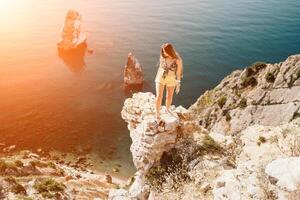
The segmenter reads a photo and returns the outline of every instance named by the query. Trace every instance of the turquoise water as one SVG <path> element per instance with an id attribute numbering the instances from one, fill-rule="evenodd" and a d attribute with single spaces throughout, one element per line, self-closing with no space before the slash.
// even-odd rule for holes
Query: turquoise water
<path id="1" fill-rule="evenodd" d="M 143 91 L 154 91 L 154 79 L 160 46 L 165 42 L 172 42 L 184 60 L 184 75 L 181 94 L 174 97 L 174 104 L 188 107 L 206 90 L 214 87 L 222 78 L 233 70 L 246 66 L 256 61 L 277 62 L 292 54 L 300 53 L 300 0 L 233 0 L 229 1 L 219 0 L 192 0 L 180 1 L 176 0 L 160 1 L 156 0 L 148 1 L 91 0 L 81 1 L 77 0 L 67 1 L 49 0 L 0 0 L 0 36 L 1 40 L 0 53 L 0 124 L 1 142 L 16 143 L 19 148 L 36 148 L 40 147 L 68 151 L 74 147 L 83 146 L 93 146 L 92 155 L 95 160 L 103 160 L 98 165 L 106 170 L 118 163 L 122 164 L 121 174 L 129 174 L 134 171 L 131 161 L 129 149 L 130 141 L 126 125 L 120 117 L 120 113 L 125 96 L 122 86 L 122 73 L 128 52 L 134 53 L 142 65 L 147 85 Z M 93 54 L 85 56 L 83 60 L 73 64 L 60 58 L 57 53 L 56 44 L 65 14 L 70 7 L 76 9 L 83 15 L 83 27 L 88 35 L 88 46 L 94 50 Z M 112 155 L 108 146 L 117 146 L 117 151 Z"/>

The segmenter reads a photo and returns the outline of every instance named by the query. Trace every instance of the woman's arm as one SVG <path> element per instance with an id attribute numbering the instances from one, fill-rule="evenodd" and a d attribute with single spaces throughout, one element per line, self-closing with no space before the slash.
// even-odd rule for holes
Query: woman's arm
<path id="1" fill-rule="evenodd" d="M 176 74 L 177 80 L 178 80 L 180 81 L 183 76 L 183 63 L 182 59 L 179 54 L 177 54 L 178 58 L 176 61 L 177 65 L 177 69 Z"/>

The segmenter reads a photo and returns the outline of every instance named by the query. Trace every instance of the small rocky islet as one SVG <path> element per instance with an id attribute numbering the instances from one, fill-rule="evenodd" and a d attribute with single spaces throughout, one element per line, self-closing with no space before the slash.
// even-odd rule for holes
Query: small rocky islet
<path id="1" fill-rule="evenodd" d="M 90 170 L 85 158 L 79 158 L 73 163 L 65 162 L 63 157 L 57 158 L 27 151 L 15 152 L 15 146 L 1 146 L 0 173 L 0 199 L 110 199 L 114 200 L 145 199 L 153 200 L 166 199 L 213 199 L 217 200 L 260 199 L 299 199 L 300 193 L 300 114 L 300 55 L 293 55 L 283 62 L 275 64 L 257 63 L 244 69 L 235 71 L 223 79 L 219 85 L 213 89 L 205 92 L 196 102 L 187 109 L 181 106 L 171 108 L 173 114 L 167 113 L 163 105 L 162 110 L 162 123 L 158 123 L 155 119 L 155 95 L 149 92 L 139 92 L 126 99 L 121 114 L 122 118 L 128 123 L 128 127 L 132 141 L 131 150 L 134 164 L 137 170 L 134 176 L 127 181 L 120 180 L 107 174 L 103 174 Z"/>

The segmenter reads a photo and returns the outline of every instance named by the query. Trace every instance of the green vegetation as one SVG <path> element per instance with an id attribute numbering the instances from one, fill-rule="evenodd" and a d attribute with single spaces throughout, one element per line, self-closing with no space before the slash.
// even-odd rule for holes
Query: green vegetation
<path id="1" fill-rule="evenodd" d="M 268 141 L 267 140 L 264 136 L 259 136 L 257 143 L 259 146 L 264 143 Z"/>
<path id="2" fill-rule="evenodd" d="M 25 188 L 20 184 L 18 183 L 14 183 L 16 184 L 13 184 L 11 189 L 13 193 L 18 194 L 24 194 L 25 195 L 27 193 Z"/>
<path id="3" fill-rule="evenodd" d="M 249 77 L 254 75 L 258 73 L 256 72 L 260 72 L 259 71 L 267 66 L 266 63 L 262 62 L 256 62 L 252 64 L 247 68 L 246 69 L 246 77 Z"/>
<path id="4" fill-rule="evenodd" d="M 173 148 L 173 149 L 168 152 L 165 152 L 162 156 L 159 164 L 152 167 L 150 169 L 146 175 L 146 179 L 150 187 L 160 190 L 162 189 L 162 185 L 167 182 L 167 179 L 172 179 L 174 184 L 172 184 L 173 189 L 175 189 L 185 182 L 190 180 L 190 178 L 188 174 L 188 168 L 187 163 L 184 159 L 184 155 L 181 151 L 181 150 Z"/>
<path id="5" fill-rule="evenodd" d="M 5 176 L 4 180 L 9 183 L 12 184 L 13 184 L 17 183 L 16 179 L 14 177 L 10 176 L 6 177 Z"/>
<path id="6" fill-rule="evenodd" d="M 16 171 L 18 170 L 14 163 L 5 161 L 6 160 L 1 160 L 0 158 L 0 174 L 4 175 L 6 170 L 9 169 L 14 170 L 12 171 Z"/>
<path id="7" fill-rule="evenodd" d="M 18 197 L 18 200 L 35 200 L 33 198 L 24 196 L 22 197 Z"/>
<path id="8" fill-rule="evenodd" d="M 222 153 L 223 150 L 222 149 L 213 139 L 213 138 L 208 135 L 205 135 L 202 139 L 202 148 L 201 148 L 203 152 L 210 153 Z"/>
<path id="9" fill-rule="evenodd" d="M 239 103 L 239 107 L 242 108 L 246 108 L 247 106 L 247 100 L 244 98 L 242 98 Z"/>
<path id="10" fill-rule="evenodd" d="M 56 165 L 52 162 L 48 162 L 48 167 L 55 169 L 56 169 Z"/>
<path id="11" fill-rule="evenodd" d="M 7 177 L 5 177 L 4 180 L 9 183 L 11 184 L 11 191 L 16 194 L 24 194 L 25 196 L 26 192 L 26 189 L 20 184 L 19 184 L 15 178 L 11 176 Z"/>
<path id="12" fill-rule="evenodd" d="M 212 105 L 213 103 L 212 99 L 213 101 L 214 90 L 210 90 L 208 91 L 203 95 L 200 97 L 200 99 L 197 104 L 198 107 L 205 108 Z"/>
<path id="13" fill-rule="evenodd" d="M 217 104 L 218 104 L 220 108 L 224 108 L 222 107 L 226 104 L 227 98 L 226 96 L 222 96 L 222 97 L 218 99 Z"/>
<path id="14" fill-rule="evenodd" d="M 230 115 L 229 110 L 223 110 L 222 115 L 225 116 L 226 121 L 230 121 L 231 120 L 231 116 Z"/>
<path id="15" fill-rule="evenodd" d="M 167 173 L 167 168 L 164 166 L 158 165 L 150 168 L 150 169 L 146 175 L 147 182 L 149 183 L 150 187 L 155 188 L 159 190 L 161 189 L 163 183 L 166 182 L 165 174 Z"/>
<path id="16" fill-rule="evenodd" d="M 4 160 L 0 159 L 0 172 L 4 172 L 7 167 L 7 164 Z"/>
<path id="17" fill-rule="evenodd" d="M 48 165 L 48 164 L 44 162 L 42 162 L 38 160 L 34 160 L 30 161 L 30 164 L 34 167 L 41 167 L 41 168 L 49 166 Z"/>
<path id="18" fill-rule="evenodd" d="M 66 187 L 63 183 L 56 182 L 54 179 L 50 178 L 46 178 L 44 179 L 37 179 L 34 184 L 33 186 L 35 190 L 39 191 L 38 192 L 44 196 L 44 194 L 47 198 L 49 194 L 50 195 L 52 196 L 52 193 L 50 192 L 64 192 L 64 191 Z"/>
<path id="19" fill-rule="evenodd" d="M 273 73 L 269 72 L 265 75 L 265 77 L 266 81 L 270 83 L 273 83 L 275 81 L 275 77 Z"/>
<path id="20" fill-rule="evenodd" d="M 275 134 L 275 136 L 271 136 L 269 139 L 270 143 L 274 144 L 272 143 L 278 143 L 278 138 Z"/>
<path id="21" fill-rule="evenodd" d="M 231 119 L 231 117 L 228 111 L 225 116 L 226 121 L 230 121 Z"/>
<path id="22" fill-rule="evenodd" d="M 234 89 L 234 94 L 238 97 L 240 98 L 242 94 L 242 93 L 243 92 L 238 89 Z"/>
<path id="23" fill-rule="evenodd" d="M 23 167 L 23 165 L 24 165 L 22 161 L 18 160 L 15 161 L 15 166 L 19 167 Z"/>
<path id="24" fill-rule="evenodd" d="M 60 168 L 59 170 L 58 168 L 57 174 L 61 176 L 64 176 L 65 175 L 65 171 L 64 170 Z"/>
<path id="25" fill-rule="evenodd" d="M 22 196 L 23 197 L 18 197 L 18 200 L 34 200 L 34 199 L 30 197 Z"/>
<path id="26" fill-rule="evenodd" d="M 259 61 L 254 63 L 251 65 L 251 67 L 256 73 L 260 70 L 266 67 L 268 65 L 264 62 Z"/>
<path id="27" fill-rule="evenodd" d="M 156 165 L 152 166 L 146 175 L 146 180 L 150 187 L 157 190 L 161 190 L 164 184 L 168 184 L 168 182 L 172 182 L 172 188 L 176 189 L 186 182 L 190 181 L 189 170 L 189 164 L 192 162 L 196 162 L 204 155 L 210 154 L 223 155 L 227 152 L 212 139 L 209 135 L 205 134 L 198 143 L 192 140 L 187 140 L 183 141 L 182 148 L 174 148 L 168 152 L 165 152 L 162 156 L 159 163 Z"/>
<path id="28" fill-rule="evenodd" d="M 251 77 L 251 76 L 255 75 L 255 72 L 251 66 L 249 67 L 247 67 L 245 72 L 245 76 L 247 77 Z"/>
<path id="29" fill-rule="evenodd" d="M 257 85 L 257 79 L 253 76 L 259 72 L 259 71 L 267 66 L 266 63 L 262 62 L 254 62 L 250 67 L 246 68 L 246 72 L 244 77 L 242 77 L 242 85 L 245 87 L 249 86 L 253 87 Z"/>
<path id="30" fill-rule="evenodd" d="M 257 85 L 257 81 L 255 77 L 251 76 L 247 77 L 243 77 L 242 80 L 242 84 L 244 87 L 251 86 L 253 87 Z"/>
<path id="31" fill-rule="evenodd" d="M 50 199 L 54 197 L 54 195 L 52 193 L 48 192 L 42 192 L 41 194 L 43 198 L 49 198 Z"/>
<path id="32" fill-rule="evenodd" d="M 296 79 L 299 79 L 300 77 L 300 68 L 296 73 Z"/>

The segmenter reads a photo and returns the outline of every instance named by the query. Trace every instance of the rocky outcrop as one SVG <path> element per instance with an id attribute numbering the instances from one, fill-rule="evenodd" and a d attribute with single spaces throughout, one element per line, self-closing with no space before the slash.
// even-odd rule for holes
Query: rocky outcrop
<path id="1" fill-rule="evenodd" d="M 297 188 L 300 182 L 300 170 L 298 169 L 300 165 L 300 157 L 289 157 L 287 158 L 279 158 L 275 160 L 268 164 L 265 170 L 266 173 L 273 179 L 275 184 L 280 187 L 280 189 L 284 190 L 293 191 L 297 190 Z"/>
<path id="2" fill-rule="evenodd" d="M 108 194 L 110 189 L 117 188 L 124 184 L 120 179 L 114 178 L 109 181 L 106 180 L 104 175 L 97 173 L 86 168 L 85 161 L 80 156 L 74 165 L 71 161 L 69 163 L 65 163 L 63 158 L 61 159 L 56 156 L 49 156 L 41 155 L 25 150 L 20 152 L 16 151 L 11 147 L 3 148 L 0 152 L 1 157 L 0 162 L 0 199 L 80 199 L 84 200 L 93 199 L 108 199 Z"/>
<path id="3" fill-rule="evenodd" d="M 198 120 L 200 124 L 210 130 L 225 133 L 237 133 L 249 126 L 254 124 L 269 125 L 275 126 L 285 122 L 289 122 L 299 115 L 300 101 L 300 55 L 295 55 L 289 57 L 286 61 L 275 64 L 256 63 L 249 67 L 243 70 L 236 70 L 224 79 L 214 90 L 206 91 L 189 109 L 194 114 L 195 120 Z"/>
<path id="4" fill-rule="evenodd" d="M 288 58 L 285 62 L 277 64 L 256 63 L 244 70 L 237 70 L 223 80 L 215 89 L 206 92 L 188 110 L 181 107 L 172 107 L 173 114 L 168 113 L 162 108 L 162 123 L 156 123 L 155 118 L 155 96 L 150 93 L 136 93 L 130 98 L 125 101 L 122 111 L 122 118 L 128 123 L 128 127 L 132 141 L 131 151 L 133 156 L 133 161 L 137 169 L 134 182 L 128 189 L 112 190 L 109 196 L 110 199 L 146 199 L 154 200 L 165 199 L 226 199 L 230 200 L 249 199 L 298 199 L 300 191 L 300 169 L 294 166 L 299 165 L 300 147 L 300 120 L 299 116 L 300 90 L 300 54 Z M 286 167 L 290 168 L 287 173 Z"/>
<path id="5" fill-rule="evenodd" d="M 73 10 L 69 10 L 66 16 L 64 24 L 62 30 L 61 36 L 59 40 L 58 45 L 59 50 L 64 50 L 66 51 L 74 49 L 78 47 L 78 46 L 86 43 L 86 34 L 81 31 L 81 16 L 77 11 Z"/>
<path id="6" fill-rule="evenodd" d="M 179 121 L 176 116 L 172 116 L 163 111 L 162 117 L 163 121 L 158 124 L 154 114 L 155 97 L 153 94 L 147 93 L 137 93 L 132 96 L 134 97 L 126 100 L 121 114 L 123 119 L 128 123 L 128 127 L 130 131 L 130 135 L 132 139 L 132 144 L 130 149 L 132 153 L 133 157 L 133 161 L 138 171 L 143 175 L 153 164 L 153 163 L 160 159 L 164 151 L 167 151 L 175 145 L 177 135 L 173 134 L 176 130 L 179 125 Z M 143 105 L 141 109 L 140 105 Z"/>
<path id="7" fill-rule="evenodd" d="M 140 63 L 139 62 L 135 56 L 131 53 L 129 53 L 128 56 L 126 65 L 124 67 L 124 84 L 125 82 L 126 86 L 135 85 L 139 85 L 143 84 L 144 79 Z"/>
<path id="8" fill-rule="evenodd" d="M 149 168 L 144 182 L 137 181 L 136 185 L 132 185 L 132 188 L 147 188 L 147 192 L 150 196 L 139 196 L 139 198 L 133 198 L 133 196 L 126 196 L 130 199 L 222 199 L 226 199 L 230 200 L 241 199 L 287 199 L 299 192 L 300 179 L 299 176 L 300 170 L 296 166 L 299 161 L 300 151 L 300 117 L 291 122 L 285 123 L 279 126 L 271 127 L 273 126 L 254 125 L 249 127 L 241 132 L 239 140 L 214 132 L 209 132 L 195 125 L 193 127 L 181 124 L 182 122 L 191 124 L 191 121 L 180 120 L 179 126 L 181 130 L 173 131 L 178 136 L 174 147 L 169 152 L 169 157 L 163 154 L 160 161 L 158 161 Z M 172 172 L 160 172 L 165 170 L 165 161 L 171 159 L 168 163 Z M 181 138 L 179 132 L 184 132 L 188 129 L 192 135 Z M 171 166 L 181 158 L 180 165 L 175 165 L 176 169 Z M 174 177 L 183 177 L 187 175 L 187 178 L 181 178 L 174 181 Z M 147 152 L 147 148 L 140 148 L 141 152 Z M 159 150 L 163 151 L 166 149 L 162 148 Z M 163 183 L 156 181 L 160 179 Z"/>
<path id="9" fill-rule="evenodd" d="M 291 192 L 295 191 L 300 183 L 300 179 L 299 175 L 300 171 L 298 168 L 288 168 L 298 163 L 299 161 L 299 157 L 290 157 L 293 156 L 300 156 L 299 151 L 299 145 L 292 142 L 300 139 L 300 118 L 291 122 L 275 127 L 269 127 L 258 125 L 251 126 L 241 132 L 241 145 L 240 154 L 237 155 L 236 160 L 236 167 L 229 170 L 220 170 L 217 177 L 212 182 L 213 199 L 288 199 Z M 283 170 L 283 164 L 285 164 L 285 170 Z"/>
<path id="10" fill-rule="evenodd" d="M 155 117 L 155 96 L 151 93 L 135 93 L 132 98 L 126 99 L 121 113 L 122 117 L 128 124 L 128 128 L 130 131 L 130 136 L 132 139 L 132 144 L 130 148 L 133 157 L 133 161 L 137 171 L 135 176 L 135 180 L 129 190 L 129 197 L 133 198 L 146 199 L 149 193 L 148 187 L 145 181 L 146 176 L 151 167 L 159 161 L 163 153 L 168 151 L 175 146 L 178 136 L 179 118 L 176 112 L 184 113 L 185 109 L 182 107 L 172 107 L 173 115 L 168 113 L 164 106 L 161 115 L 162 121 L 158 122 Z"/>

